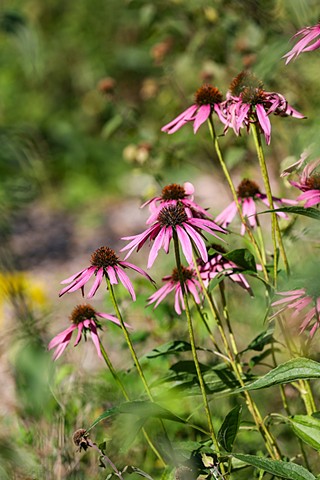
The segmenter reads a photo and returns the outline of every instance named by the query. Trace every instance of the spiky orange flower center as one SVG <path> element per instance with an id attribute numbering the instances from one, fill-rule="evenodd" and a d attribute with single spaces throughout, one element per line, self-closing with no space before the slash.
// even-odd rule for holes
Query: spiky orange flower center
<path id="1" fill-rule="evenodd" d="M 183 186 L 174 183 L 166 186 L 162 189 L 162 193 L 161 198 L 164 200 L 177 200 L 184 199 L 186 196 L 185 190 Z"/>
<path id="2" fill-rule="evenodd" d="M 245 178 L 241 182 L 238 187 L 237 192 L 238 196 L 241 198 L 246 198 L 253 197 L 260 192 L 259 186 L 254 182 L 250 180 Z"/>
<path id="3" fill-rule="evenodd" d="M 180 203 L 176 205 L 170 205 L 166 207 L 162 208 L 158 216 L 158 220 L 162 226 L 168 226 L 174 227 L 178 225 L 182 225 L 188 218 L 184 208 Z"/>
<path id="4" fill-rule="evenodd" d="M 307 178 L 306 182 L 305 182 L 307 187 L 310 189 L 320 190 L 320 173 L 316 173 Z"/>
<path id="5" fill-rule="evenodd" d="M 181 268 L 183 280 L 185 283 L 187 280 L 191 280 L 193 277 L 193 271 L 185 267 L 181 266 Z M 179 273 L 177 268 L 174 268 L 172 272 L 172 280 L 175 282 L 179 282 L 180 280 Z"/>
<path id="6" fill-rule="evenodd" d="M 212 86 L 208 84 L 204 84 L 203 86 L 199 88 L 195 94 L 195 103 L 200 106 L 205 105 L 214 105 L 214 104 L 222 102 L 223 97 L 221 93 L 217 88 Z"/>
<path id="7" fill-rule="evenodd" d="M 80 304 L 82 305 L 77 305 L 73 310 L 71 314 L 70 319 L 71 323 L 77 325 L 82 322 L 88 319 L 94 319 L 95 321 L 95 316 L 96 312 L 90 305 L 86 304 Z"/>
<path id="8" fill-rule="evenodd" d="M 100 268 L 106 268 L 110 266 L 114 266 L 117 265 L 119 260 L 113 249 L 103 246 L 98 249 L 92 254 L 91 259 L 91 265 Z"/>

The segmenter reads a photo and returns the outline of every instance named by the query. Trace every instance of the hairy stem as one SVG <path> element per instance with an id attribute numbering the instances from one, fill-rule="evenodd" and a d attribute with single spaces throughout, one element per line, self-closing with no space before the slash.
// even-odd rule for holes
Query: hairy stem
<path id="1" fill-rule="evenodd" d="M 277 278 L 278 256 L 278 245 L 279 243 L 279 248 L 285 267 L 288 276 L 290 272 L 289 265 L 285 250 L 279 225 L 277 216 L 275 212 L 271 212 L 272 224 L 272 237 L 274 252 L 274 285 L 277 286 Z M 257 126 L 254 122 L 252 128 L 253 136 L 258 158 L 263 179 L 266 191 L 267 197 L 271 210 L 274 210 L 274 206 L 272 193 L 270 183 L 269 176 L 263 151 L 261 141 L 261 136 Z"/>

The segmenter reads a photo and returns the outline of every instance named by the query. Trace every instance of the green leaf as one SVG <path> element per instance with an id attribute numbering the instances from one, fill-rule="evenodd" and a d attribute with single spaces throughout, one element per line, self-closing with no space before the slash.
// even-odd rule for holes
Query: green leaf
<path id="1" fill-rule="evenodd" d="M 137 416 L 139 419 L 145 421 L 141 423 L 141 428 L 144 422 L 151 418 L 159 418 L 174 421 L 180 423 L 187 424 L 188 422 L 180 417 L 177 416 L 168 410 L 155 403 L 147 401 L 134 401 L 132 402 L 126 402 L 116 407 L 111 408 L 102 413 L 92 424 L 87 430 L 87 432 L 89 431 L 100 422 L 114 415 L 121 414 L 129 414 Z"/>
<path id="2" fill-rule="evenodd" d="M 269 387 L 275 385 L 289 383 L 301 379 L 307 379 L 320 378 L 320 363 L 303 357 L 290 360 L 278 366 L 270 371 L 265 375 L 259 378 L 247 386 L 237 390 L 237 392 L 247 390 L 255 390 Z"/>
<path id="3" fill-rule="evenodd" d="M 306 208 L 299 206 L 293 206 L 289 207 L 284 207 L 272 210 L 269 210 L 258 213 L 261 214 L 275 212 L 281 212 L 294 214 L 301 215 L 320 220 L 320 211 L 317 209 L 312 207 Z"/>
<path id="4" fill-rule="evenodd" d="M 145 355 L 147 359 L 148 358 L 153 358 L 161 356 L 166 355 L 174 354 L 182 352 L 191 351 L 191 347 L 190 343 L 184 341 L 176 340 L 177 341 L 172 341 L 162 345 L 154 349 L 149 353 Z"/>
<path id="5" fill-rule="evenodd" d="M 226 254 L 222 255 L 226 258 L 245 270 L 256 272 L 256 265 L 255 260 L 253 255 L 249 250 L 244 248 L 245 249 L 238 249 L 231 251 Z"/>
<path id="6" fill-rule="evenodd" d="M 228 413 L 223 422 L 219 430 L 218 435 L 218 440 L 220 444 L 226 451 L 231 452 L 233 445 L 235 439 L 240 425 L 240 421 L 242 408 L 241 406 L 236 406 Z"/>
<path id="7" fill-rule="evenodd" d="M 291 427 L 295 434 L 303 441 L 317 450 L 320 450 L 320 420 L 312 416 L 304 415 L 296 415 L 288 419 Z"/>
<path id="8" fill-rule="evenodd" d="M 290 462 L 286 462 L 278 460 L 272 460 L 262 457 L 252 455 L 240 454 L 232 454 L 235 458 L 247 464 L 263 470 L 273 475 L 283 478 L 294 480 L 316 480 L 316 477 L 310 472 L 303 467 L 294 463 Z"/>
<path id="9" fill-rule="evenodd" d="M 267 344 L 271 343 L 273 339 L 273 335 L 275 327 L 275 323 L 271 322 L 268 328 L 263 332 L 254 338 L 247 347 L 246 349 L 241 352 L 242 353 L 243 353 L 249 350 L 260 351 L 262 351 L 266 344 Z"/>
<path id="10" fill-rule="evenodd" d="M 220 283 L 225 279 L 225 274 L 224 276 L 223 272 L 221 272 L 217 275 L 211 280 L 210 281 L 208 288 L 208 292 L 210 292 Z"/>

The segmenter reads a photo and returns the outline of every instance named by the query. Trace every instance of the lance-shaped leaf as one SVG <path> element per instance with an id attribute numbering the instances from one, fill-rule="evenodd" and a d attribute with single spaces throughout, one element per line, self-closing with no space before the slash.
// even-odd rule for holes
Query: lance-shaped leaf
<path id="1" fill-rule="evenodd" d="M 315 219 L 320 220 L 320 212 L 318 209 L 310 207 L 309 208 L 305 208 L 301 206 L 293 206 L 289 207 L 282 207 L 277 209 L 264 211 L 258 213 L 261 214 L 275 212 L 281 212 L 294 214 L 306 216 Z"/>
<path id="2" fill-rule="evenodd" d="M 302 440 L 317 450 L 320 450 L 320 419 L 313 416 L 303 415 L 296 415 L 288 419 L 290 425 L 295 434 Z"/>
<path id="3" fill-rule="evenodd" d="M 231 452 L 240 424 L 240 422 L 242 407 L 240 406 L 236 406 L 227 414 L 219 430 L 218 435 L 218 440 L 220 444 L 226 451 Z"/>
<path id="4" fill-rule="evenodd" d="M 303 467 L 299 465 L 292 462 L 286 462 L 278 460 L 271 460 L 267 458 L 252 455 L 240 454 L 232 454 L 236 459 L 240 460 L 245 463 L 253 466 L 278 477 L 293 480 L 316 480 L 316 477 L 310 472 Z"/>
<path id="5" fill-rule="evenodd" d="M 292 359 L 276 367 L 263 376 L 259 378 L 252 383 L 242 388 L 237 390 L 237 392 L 247 390 L 255 390 L 269 387 L 275 385 L 288 383 L 303 379 L 311 379 L 320 378 L 320 363 L 306 358 L 301 357 L 301 358 Z"/>
<path id="6" fill-rule="evenodd" d="M 270 322 L 270 324 L 267 329 L 254 338 L 247 347 L 247 348 L 242 351 L 241 353 L 243 353 L 249 350 L 260 351 L 262 351 L 265 346 L 273 341 L 273 335 L 275 328 L 275 324 L 274 322 Z"/>

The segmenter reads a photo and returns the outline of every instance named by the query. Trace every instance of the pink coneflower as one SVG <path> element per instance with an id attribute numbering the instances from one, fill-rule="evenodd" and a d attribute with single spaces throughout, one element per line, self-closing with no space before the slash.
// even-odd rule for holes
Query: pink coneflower
<path id="1" fill-rule="evenodd" d="M 93 342 L 100 358 L 102 357 L 100 346 L 100 342 L 97 330 L 102 328 L 97 318 L 98 317 L 108 320 L 120 326 L 118 319 L 111 315 L 97 312 L 89 305 L 83 304 L 75 307 L 72 312 L 70 318 L 72 325 L 68 328 L 57 335 L 51 340 L 48 346 L 48 350 L 56 348 L 53 357 L 55 361 L 61 356 L 71 340 L 72 335 L 75 330 L 77 330 L 77 337 L 74 346 L 77 346 L 84 335 L 85 341 L 87 334 L 90 333 Z"/>
<path id="2" fill-rule="evenodd" d="M 159 212 L 153 224 L 146 230 L 140 234 L 123 238 L 123 240 L 132 240 L 121 251 L 129 250 L 126 258 L 137 248 L 138 252 L 148 239 L 153 241 L 148 260 L 148 269 L 152 266 L 161 248 L 168 254 L 169 248 L 174 232 L 176 233 L 184 254 L 189 264 L 193 263 L 192 262 L 193 243 L 204 261 L 207 261 L 207 252 L 201 231 L 203 230 L 217 237 L 216 232 L 227 233 L 224 229 L 208 218 L 201 218 L 193 217 L 190 209 L 185 207 L 182 203 L 171 204 L 162 208 Z"/>
<path id="3" fill-rule="evenodd" d="M 193 184 L 189 182 L 185 182 L 183 186 L 178 184 L 169 184 L 163 188 L 160 196 L 156 196 L 144 203 L 141 207 L 142 208 L 148 204 L 152 213 L 151 217 L 147 220 L 146 224 L 153 223 L 156 212 L 158 212 L 164 207 L 170 205 L 180 203 L 191 210 L 194 216 L 208 217 L 208 212 L 196 203 L 193 195 L 195 190 Z"/>
<path id="4" fill-rule="evenodd" d="M 148 299 L 148 306 L 155 302 L 154 308 L 156 308 L 170 292 L 175 292 L 175 298 L 174 307 L 177 314 L 180 315 L 183 309 L 185 311 L 185 305 L 178 270 L 176 267 L 171 275 L 165 276 L 162 280 L 166 283 Z M 196 271 L 190 266 L 186 268 L 182 266 L 182 274 L 186 293 L 191 294 L 198 305 L 201 301 L 199 295 L 201 291 L 201 287 L 197 277 Z"/>
<path id="5" fill-rule="evenodd" d="M 243 274 L 234 272 L 239 270 L 239 267 L 233 262 L 224 257 L 227 252 L 221 245 L 215 244 L 211 244 L 208 248 L 209 252 L 208 261 L 206 262 L 199 261 L 199 268 L 200 274 L 207 289 L 211 280 L 218 276 L 222 274 L 229 278 L 243 288 L 248 291 L 249 295 L 254 295 L 249 284 L 245 278 Z M 210 253 L 211 248 L 216 251 L 214 253 Z"/>
<path id="6" fill-rule="evenodd" d="M 308 294 L 305 288 L 283 292 L 278 292 L 278 295 L 285 297 L 271 304 L 274 306 L 283 305 L 281 309 L 272 316 L 272 318 L 278 315 L 288 309 L 293 311 L 291 318 L 293 319 L 298 317 L 303 310 L 308 307 L 311 307 L 309 311 L 304 314 L 303 321 L 300 327 L 300 333 L 302 333 L 314 320 L 315 322 L 310 331 L 310 336 L 313 337 L 313 336 L 320 325 L 320 298 L 317 293 L 315 294 Z"/>
<path id="7" fill-rule="evenodd" d="M 288 53 L 283 56 L 283 58 L 286 58 L 286 64 L 288 64 L 293 58 L 298 56 L 303 52 L 312 51 L 320 48 L 320 38 L 316 38 L 320 36 L 320 22 L 317 25 L 306 27 L 298 31 L 292 38 L 296 38 L 300 36 L 302 37 L 296 44 Z"/>
<path id="8" fill-rule="evenodd" d="M 172 121 L 163 127 L 162 127 L 161 131 L 171 134 L 178 130 L 188 122 L 193 122 L 194 133 L 196 133 L 199 128 L 209 117 L 214 112 L 217 114 L 221 121 L 224 121 L 220 108 L 220 104 L 222 101 L 222 95 L 218 89 L 208 84 L 205 84 L 196 91 L 195 98 L 195 103 L 183 112 Z"/>
<path id="9" fill-rule="evenodd" d="M 303 193 L 297 197 L 297 201 L 305 201 L 304 207 L 307 208 L 320 203 L 320 173 L 314 172 L 320 164 L 320 160 L 319 159 L 306 165 L 302 172 L 299 181 L 300 182 L 290 181 L 292 185 L 300 189 Z"/>
<path id="10" fill-rule="evenodd" d="M 238 200 L 242 208 L 243 215 L 247 220 L 252 229 L 257 226 L 257 214 L 256 203 L 260 202 L 267 206 L 270 210 L 270 206 L 266 194 L 261 193 L 258 185 L 254 182 L 248 179 L 243 179 L 237 188 Z M 230 205 L 223 210 L 214 220 L 223 227 L 227 227 L 237 215 L 238 209 L 234 200 Z M 274 208 L 278 208 L 284 204 L 295 205 L 297 201 L 283 198 L 273 197 Z M 289 217 L 283 212 L 275 212 L 278 216 L 286 219 Z M 245 226 L 242 223 L 241 228 L 241 235 L 244 235 L 246 230 Z"/>
<path id="11" fill-rule="evenodd" d="M 70 284 L 59 292 L 59 296 L 62 296 L 63 294 L 73 292 L 81 288 L 84 295 L 84 286 L 94 274 L 95 280 L 86 298 L 92 298 L 101 284 L 104 277 L 108 277 L 111 284 L 117 284 L 120 282 L 129 292 L 134 301 L 136 297 L 131 281 L 123 269 L 128 268 L 136 271 L 151 281 L 152 281 L 151 277 L 139 267 L 125 261 L 121 261 L 111 248 L 103 246 L 96 250 L 91 257 L 91 266 L 84 269 L 61 282 L 63 284 Z"/>
<path id="12" fill-rule="evenodd" d="M 240 135 L 240 129 L 245 127 L 249 133 L 251 124 L 257 124 L 261 132 L 264 134 L 266 142 L 269 146 L 271 138 L 271 124 L 268 116 L 273 113 L 282 116 L 292 116 L 296 118 L 305 118 L 304 116 L 289 105 L 284 96 L 276 92 L 268 92 L 263 89 L 263 83 L 252 74 L 244 71 L 239 74 L 232 82 L 225 101 L 221 104 L 220 109 L 223 113 L 225 118 L 225 131 L 230 127 L 235 131 L 236 135 Z"/>

